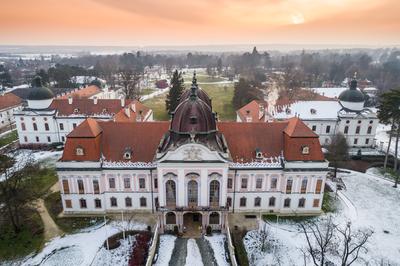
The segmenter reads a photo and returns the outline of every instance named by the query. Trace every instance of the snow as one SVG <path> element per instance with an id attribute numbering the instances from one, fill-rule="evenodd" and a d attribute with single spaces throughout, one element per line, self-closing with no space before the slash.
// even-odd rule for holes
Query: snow
<path id="1" fill-rule="evenodd" d="M 172 255 L 175 243 L 176 237 L 172 235 L 166 234 L 160 236 L 159 242 L 159 246 L 156 263 L 153 265 L 160 266 L 168 266 Z"/>
<path id="2" fill-rule="evenodd" d="M 226 258 L 225 247 L 226 238 L 225 235 L 221 234 L 214 234 L 211 236 L 205 236 L 205 238 L 209 243 L 211 247 L 213 250 L 216 261 L 219 266 L 227 266 L 231 265 L 227 262 Z"/>
<path id="3" fill-rule="evenodd" d="M 115 162 L 109 161 L 104 161 L 103 163 L 103 167 L 122 168 L 143 168 L 147 169 L 148 168 L 152 168 L 156 166 L 154 163 L 138 162 L 123 162 L 119 161 Z"/>
<path id="4" fill-rule="evenodd" d="M 330 88 L 310 88 L 310 90 L 323 96 L 325 96 L 331 98 L 338 98 L 340 94 L 344 91 L 348 89 L 347 87 L 332 87 Z M 360 90 L 359 87 L 358 90 Z"/>
<path id="5" fill-rule="evenodd" d="M 164 89 L 159 89 L 156 91 L 147 95 L 142 96 L 140 99 L 141 102 L 148 100 L 163 94 L 169 91 L 169 87 L 168 87 Z"/>
<path id="6" fill-rule="evenodd" d="M 400 214 L 398 207 L 398 203 L 400 200 L 400 191 L 392 187 L 393 183 L 383 179 L 377 172 L 362 173 L 358 172 L 350 171 L 350 173 L 340 173 L 339 175 L 343 180 L 346 185 L 347 190 L 338 192 L 341 203 L 336 214 L 332 217 L 334 223 L 344 225 L 350 220 L 354 229 L 372 229 L 374 233 L 369 240 L 366 246 L 368 250 L 368 254 L 362 254 L 362 257 L 372 265 L 392 265 L 400 265 Z M 276 255 L 272 255 L 273 253 L 262 252 L 256 248 L 258 239 L 258 235 L 257 230 L 249 231 L 244 242 L 245 246 L 253 265 L 259 266 L 271 264 L 271 260 L 280 258 L 282 265 L 297 265 L 293 262 L 303 262 L 303 255 L 300 249 L 306 247 L 306 240 L 302 233 L 299 233 L 298 224 L 288 223 L 272 223 L 267 225 L 267 230 L 270 230 L 271 238 L 277 240 L 277 250 Z M 352 265 L 365 265 L 364 261 L 361 260 Z M 328 216 L 323 215 L 317 219 L 320 221 Z"/>
<path id="7" fill-rule="evenodd" d="M 337 120 L 338 111 L 342 109 L 342 107 L 339 102 L 335 101 L 298 101 L 288 106 L 290 113 L 286 113 L 286 108 L 282 108 L 282 112 L 276 112 L 273 116 L 277 119 L 285 119 L 290 118 L 294 116 L 299 116 L 299 118 L 307 120 L 312 120 L 329 119 L 333 121 Z M 311 113 L 311 109 L 313 109 L 317 112 Z"/>
<path id="8" fill-rule="evenodd" d="M 249 162 L 245 163 L 235 162 L 237 163 L 232 163 L 230 164 L 230 168 L 239 168 L 243 169 L 250 168 L 282 168 L 282 164 L 280 163 L 285 159 L 281 156 L 277 157 L 263 158 L 262 160 L 258 161 Z"/>
<path id="9" fill-rule="evenodd" d="M 389 143 L 389 134 L 386 132 L 390 131 L 391 126 L 389 125 L 380 124 L 377 126 L 375 138 L 376 140 L 376 144 L 378 147 L 378 149 L 386 153 L 387 148 Z M 392 139 L 389 153 L 393 155 L 394 155 L 395 151 L 395 136 L 392 136 Z M 400 153 L 399 151 L 398 158 L 400 158 Z"/>
<path id="10" fill-rule="evenodd" d="M 200 251 L 195 240 L 193 239 L 189 239 L 187 243 L 187 253 L 186 262 L 185 264 L 189 266 L 202 266 L 204 265 L 202 261 Z"/>
<path id="11" fill-rule="evenodd" d="M 110 264 L 101 264 L 104 265 L 115 265 L 111 262 L 119 262 L 121 263 L 116 265 L 124 265 L 123 261 L 127 255 L 124 251 L 128 249 L 128 243 L 123 243 L 119 249 L 107 254 L 102 250 L 102 246 L 107 238 L 121 231 L 121 228 L 129 228 L 132 230 L 145 230 L 147 226 L 141 223 L 130 223 L 128 227 L 126 223 L 118 222 L 112 222 L 112 223 L 96 228 L 90 231 L 73 234 L 55 238 L 46 244 L 43 250 L 35 256 L 26 260 L 22 265 L 38 265 L 44 263 L 44 265 L 60 265 L 59 261 L 73 263 L 64 265 L 92 265 L 92 262 L 97 259 L 103 263 L 102 259 L 106 260 L 111 259 Z"/>
<path id="12" fill-rule="evenodd" d="M 132 247 L 135 242 L 135 237 L 133 236 L 129 236 L 124 240 L 120 240 L 121 245 L 117 248 L 116 249 L 108 250 L 103 246 L 102 247 L 96 255 L 95 259 L 93 261 L 92 265 L 116 266 L 123 266 L 128 265 L 129 259 L 129 255 L 132 251 Z"/>

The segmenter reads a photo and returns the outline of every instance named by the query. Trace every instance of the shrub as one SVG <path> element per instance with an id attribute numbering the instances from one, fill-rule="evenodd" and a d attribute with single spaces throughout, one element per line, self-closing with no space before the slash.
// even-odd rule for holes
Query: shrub
<path id="1" fill-rule="evenodd" d="M 179 233 L 179 231 L 178 227 L 176 224 L 174 227 L 174 233 L 177 237 Z"/>
<path id="2" fill-rule="evenodd" d="M 147 232 L 141 232 L 136 235 L 136 241 L 133 247 L 132 251 L 128 265 L 131 266 L 138 266 L 145 265 L 148 254 L 148 251 L 151 239 L 151 235 L 150 232 L 145 231 Z"/>
<path id="3" fill-rule="evenodd" d="M 206 228 L 206 234 L 209 236 L 213 235 L 212 234 L 212 229 L 210 225 L 209 224 Z"/>

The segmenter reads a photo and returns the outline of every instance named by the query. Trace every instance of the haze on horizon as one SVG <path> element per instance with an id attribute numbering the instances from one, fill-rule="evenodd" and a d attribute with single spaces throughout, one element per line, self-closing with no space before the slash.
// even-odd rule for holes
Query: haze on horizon
<path id="1" fill-rule="evenodd" d="M 133 0 L 35 0 L 4 0 L 0 6 L 0 45 L 98 45 L 131 46 L 204 45 L 251 43 L 256 44 L 275 44 L 279 43 L 294 44 L 368 45 L 387 46 L 400 44 L 400 19 L 398 15 L 400 8 L 400 1 L 396 0 L 263 0 L 200 0 L 196 1 L 178 0 Z"/>

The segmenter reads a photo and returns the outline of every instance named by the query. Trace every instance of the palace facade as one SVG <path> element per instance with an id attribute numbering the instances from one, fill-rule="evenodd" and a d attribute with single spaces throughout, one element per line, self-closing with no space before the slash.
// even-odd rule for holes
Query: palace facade
<path id="1" fill-rule="evenodd" d="M 317 135 L 298 118 L 294 118 L 283 121 L 267 123 L 253 123 L 219 122 L 212 110 L 211 100 L 205 92 L 198 87 L 194 78 L 191 89 L 185 92 L 170 121 L 162 122 L 144 122 L 132 123 L 87 119 L 67 136 L 63 156 L 57 164 L 64 215 L 117 213 L 124 212 L 150 212 L 158 214 L 161 231 L 172 230 L 176 225 L 181 231 L 189 220 L 200 222 L 204 230 L 208 225 L 217 230 L 224 230 L 228 212 L 256 212 L 286 214 L 320 214 L 326 176 L 328 169 L 328 163 L 324 158 Z"/>

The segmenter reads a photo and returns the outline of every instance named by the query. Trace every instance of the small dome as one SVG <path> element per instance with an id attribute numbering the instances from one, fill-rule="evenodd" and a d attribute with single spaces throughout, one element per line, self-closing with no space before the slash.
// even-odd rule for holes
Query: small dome
<path id="1" fill-rule="evenodd" d="M 54 98 L 54 96 L 53 92 L 49 89 L 45 87 L 42 86 L 41 78 L 42 77 L 38 76 L 34 78 L 32 82 L 33 87 L 31 90 L 31 91 L 28 96 L 28 100 L 46 100 Z"/>
<path id="2" fill-rule="evenodd" d="M 192 85 L 190 96 L 185 100 L 180 103 L 173 114 L 173 117 L 171 123 L 171 130 L 174 132 L 184 133 L 197 132 L 208 132 L 216 130 L 216 122 L 215 115 L 213 114 L 210 106 L 202 100 L 200 98 L 196 93 L 197 87 Z"/>
<path id="3" fill-rule="evenodd" d="M 357 82 L 354 78 L 350 83 L 350 88 L 344 91 L 339 95 L 339 99 L 340 101 L 349 102 L 364 102 L 365 100 L 365 98 L 362 92 L 358 90 L 357 89 Z"/>

